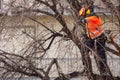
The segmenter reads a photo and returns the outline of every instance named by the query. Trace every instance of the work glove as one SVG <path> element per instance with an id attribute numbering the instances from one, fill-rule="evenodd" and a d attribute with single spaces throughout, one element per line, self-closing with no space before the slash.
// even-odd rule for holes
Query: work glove
<path id="1" fill-rule="evenodd" d="M 82 19 L 82 23 L 86 24 L 84 23 L 86 23 L 86 19 L 84 19 L 86 18 Z"/>
<path id="2" fill-rule="evenodd" d="M 85 20 L 84 16 L 80 16 L 79 18 L 79 22 L 85 23 L 86 20 Z"/>

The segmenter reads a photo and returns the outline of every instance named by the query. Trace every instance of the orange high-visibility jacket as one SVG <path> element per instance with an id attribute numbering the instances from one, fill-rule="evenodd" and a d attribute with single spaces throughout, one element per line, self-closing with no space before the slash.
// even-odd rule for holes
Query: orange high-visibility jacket
<path id="1" fill-rule="evenodd" d="M 103 31 L 102 28 L 102 19 L 101 21 L 100 17 L 95 16 L 91 16 L 84 19 L 86 19 L 86 32 L 88 37 L 92 39 L 93 39 L 101 35 Z"/>

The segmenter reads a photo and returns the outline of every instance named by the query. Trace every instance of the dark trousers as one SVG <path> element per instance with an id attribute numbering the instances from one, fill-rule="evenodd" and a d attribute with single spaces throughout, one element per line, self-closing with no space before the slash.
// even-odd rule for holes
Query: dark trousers
<path id="1" fill-rule="evenodd" d="M 106 57 L 105 49 L 104 48 L 105 48 L 105 39 L 104 39 L 104 34 L 102 34 L 102 35 L 94 39 L 89 39 L 85 42 L 85 44 L 87 47 L 86 48 L 87 53 L 89 53 L 90 49 L 94 49 L 94 50 L 97 51 L 97 55 L 98 55 L 98 57 L 95 56 L 95 58 L 97 62 L 98 68 L 99 68 L 101 74 L 106 72 L 106 69 L 105 69 L 106 67 L 105 64 L 107 64 L 107 58 Z M 98 57 L 102 58 L 99 60 L 99 58 Z M 95 47 L 96 46 L 96 48 Z M 88 47 L 89 47 L 89 48 Z M 96 50 L 95 49 L 96 49 Z M 102 61 L 101 61 L 102 60 Z"/>

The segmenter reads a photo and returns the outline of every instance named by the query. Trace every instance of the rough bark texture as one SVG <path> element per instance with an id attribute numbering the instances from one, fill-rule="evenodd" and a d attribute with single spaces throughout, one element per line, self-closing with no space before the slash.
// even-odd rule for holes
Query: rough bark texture
<path id="1" fill-rule="evenodd" d="M 6 78 L 10 77 L 12 78 L 17 76 L 21 78 L 21 77 L 32 76 L 38 77 L 43 80 L 50 80 L 49 74 L 52 67 L 55 64 L 57 71 L 59 75 L 55 80 L 69 80 L 69 79 L 80 75 L 82 76 L 86 75 L 88 79 L 95 80 L 99 80 L 97 79 L 104 80 L 118 80 L 120 79 L 119 77 L 115 77 L 112 75 L 108 65 L 106 64 L 107 69 L 109 74 L 108 75 L 110 76 L 105 76 L 94 74 L 93 74 L 92 70 L 92 66 L 91 62 L 90 57 L 86 52 L 84 43 L 83 37 L 81 37 L 85 30 L 84 31 L 85 26 L 83 22 L 81 21 L 81 17 L 78 16 L 78 12 L 82 5 L 86 4 L 86 2 L 90 6 L 94 5 L 88 2 L 91 0 L 81 0 L 82 1 L 84 2 L 80 2 L 80 0 L 68 0 L 66 0 L 66 1 L 69 6 L 67 9 L 63 6 L 62 5 L 59 0 L 34 0 L 34 4 L 30 7 L 28 9 L 25 5 L 17 6 L 13 3 L 16 1 L 11 2 L 10 7 L 10 9 L 15 9 L 15 7 L 20 7 L 20 11 L 18 10 L 14 10 L 13 12 L 17 15 L 23 15 L 20 17 L 24 17 L 21 21 L 25 18 L 27 18 L 40 25 L 45 29 L 46 33 L 47 33 L 48 30 L 48 34 L 44 35 L 42 35 L 42 37 L 38 39 L 37 38 L 30 35 L 26 32 L 23 31 L 23 35 L 24 34 L 28 37 L 29 37 L 34 41 L 27 47 L 26 47 L 25 51 L 20 54 L 17 54 L 4 51 L 0 49 L 0 61 L 2 65 L 0 65 L 0 68 L 2 72 L 2 76 L 0 75 L 3 79 L 8 79 Z M 39 63 L 35 63 L 35 61 L 43 59 L 47 51 L 52 47 L 53 43 L 57 37 L 61 37 L 63 39 L 64 37 L 64 41 L 72 41 L 76 46 L 79 50 L 82 56 L 82 60 L 86 65 L 88 69 L 86 74 L 84 74 L 80 72 L 74 72 L 66 75 L 63 73 L 62 73 L 60 65 L 57 60 L 57 58 L 55 58 L 51 61 L 49 65 L 48 64 L 42 68 L 38 67 Z M 50 16 L 57 20 L 60 25 L 61 23 L 62 29 L 59 31 L 55 31 L 55 30 L 50 28 L 43 23 L 42 23 L 35 18 L 34 18 L 30 15 L 35 14 L 35 16 L 37 16 L 36 13 L 42 13 L 42 14 Z M 113 15 L 118 17 L 117 18 L 120 25 L 120 13 L 119 9 L 110 2 L 110 0 L 102 0 L 104 4 L 112 10 L 111 14 L 115 14 Z M 64 10 L 62 9 L 65 9 L 69 11 L 71 15 L 74 20 L 74 28 L 71 30 L 70 30 L 68 25 L 63 16 L 64 16 Z M 40 9 L 41 8 L 36 8 L 37 6 L 41 6 L 40 5 L 47 7 L 51 12 Z M 75 31 L 77 31 L 77 27 L 81 28 L 82 31 L 80 32 L 79 30 L 80 35 L 77 35 Z M 111 49 L 107 48 L 108 51 L 110 51 L 115 54 L 117 53 L 116 51 Z M 4 19 L 3 19 L 7 13 L 3 15 L 1 21 L 1 26 L 2 24 L 2 20 L 4 23 Z M 42 55 L 38 57 L 36 54 L 39 54 L 42 53 Z M 61 11 L 58 9 L 58 5 L 62 10 Z M 49 43 L 46 45 L 47 41 Z M 23 25 L 22 23 L 20 26 Z M 26 2 L 27 1 L 23 2 L 26 3 Z M 120 7 L 120 5 L 118 6 L 119 7 Z"/>

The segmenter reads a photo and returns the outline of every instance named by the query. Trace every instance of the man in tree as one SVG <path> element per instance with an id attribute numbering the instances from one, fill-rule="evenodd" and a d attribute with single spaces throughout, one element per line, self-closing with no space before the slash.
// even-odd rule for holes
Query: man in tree
<path id="1" fill-rule="evenodd" d="M 100 17 L 94 13 L 93 7 L 91 7 L 85 6 L 81 8 L 79 12 L 79 15 L 85 17 L 81 20 L 84 22 L 85 22 L 86 28 L 85 26 L 86 31 L 85 29 L 86 33 L 85 31 L 86 34 L 84 34 L 88 37 L 87 38 L 85 42 L 86 53 L 90 53 L 88 52 L 92 49 L 93 51 L 94 49 L 97 54 L 96 56 L 95 54 L 95 58 L 97 62 L 97 63 L 100 73 L 104 75 L 105 73 L 106 75 L 106 65 L 104 65 L 108 63 L 107 62 L 105 51 L 105 47 L 104 49 L 105 45 L 105 38 L 102 27 L 102 22 Z M 88 55 L 90 54 L 85 54 Z M 85 63 L 84 64 L 85 66 Z"/>

